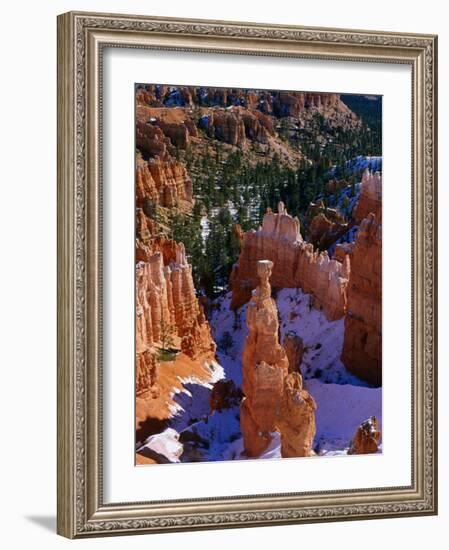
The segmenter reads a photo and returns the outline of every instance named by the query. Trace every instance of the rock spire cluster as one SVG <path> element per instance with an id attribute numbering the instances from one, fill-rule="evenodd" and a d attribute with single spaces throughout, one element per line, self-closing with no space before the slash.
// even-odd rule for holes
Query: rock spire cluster
<path id="1" fill-rule="evenodd" d="M 161 342 L 161 331 L 168 326 L 173 329 L 173 336 L 179 337 L 181 350 L 190 357 L 194 358 L 201 354 L 214 358 L 215 344 L 211 336 L 209 325 L 196 296 L 192 276 L 191 265 L 187 262 L 184 245 L 167 239 L 153 243 L 153 249 L 147 260 L 138 262 L 136 266 L 136 329 L 137 393 L 142 393 L 150 389 L 154 379 L 155 355 L 153 346 Z"/>

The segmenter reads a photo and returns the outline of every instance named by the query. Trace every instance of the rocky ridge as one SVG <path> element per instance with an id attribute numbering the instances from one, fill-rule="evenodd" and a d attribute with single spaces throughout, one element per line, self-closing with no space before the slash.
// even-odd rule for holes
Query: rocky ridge
<path id="1" fill-rule="evenodd" d="M 322 250 L 326 250 L 339 239 L 352 227 L 353 223 L 346 221 L 343 215 L 339 212 L 338 208 L 330 208 L 325 206 L 323 201 L 321 200 L 316 203 L 311 203 L 308 208 L 306 214 L 306 219 L 308 222 L 307 241 Z"/>
<path id="2" fill-rule="evenodd" d="M 283 203 L 279 203 L 277 214 L 269 210 L 265 214 L 261 229 L 244 233 L 239 258 L 231 274 L 231 285 L 233 293 L 231 309 L 237 309 L 250 299 L 252 290 L 258 285 L 254 267 L 260 259 L 267 259 L 273 262 L 272 286 L 278 288 L 301 288 L 313 297 L 313 306 L 324 311 L 329 320 L 336 320 L 344 315 L 346 308 L 346 290 L 349 274 L 349 261 L 345 258 L 343 262 L 329 258 L 326 251 L 320 253 L 314 250 L 313 245 L 304 241 L 299 231 L 299 220 L 289 215 L 286 211 Z"/>

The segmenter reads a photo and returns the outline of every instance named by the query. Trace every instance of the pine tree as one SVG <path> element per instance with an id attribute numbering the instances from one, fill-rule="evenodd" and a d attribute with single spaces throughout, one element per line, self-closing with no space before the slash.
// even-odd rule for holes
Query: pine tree
<path id="1" fill-rule="evenodd" d="M 164 320 L 163 316 L 160 321 L 160 336 L 161 348 L 163 351 L 167 351 L 174 346 L 174 340 L 172 335 L 175 331 L 175 327 Z"/>

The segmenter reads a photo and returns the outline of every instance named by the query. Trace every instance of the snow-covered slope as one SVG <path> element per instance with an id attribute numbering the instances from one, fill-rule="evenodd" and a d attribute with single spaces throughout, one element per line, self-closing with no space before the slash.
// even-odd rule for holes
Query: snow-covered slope
<path id="1" fill-rule="evenodd" d="M 242 384 L 242 375 L 241 358 L 248 333 L 246 322 L 246 316 L 247 304 L 240 308 L 237 312 L 233 312 L 230 308 L 232 293 L 229 292 L 214 301 L 210 321 L 210 325 L 212 329 L 212 335 L 217 345 L 217 358 L 224 370 L 225 378 L 233 380 L 239 388 Z M 227 340 L 231 343 L 230 347 L 223 346 L 223 342 Z M 228 333 L 231 338 L 225 338 Z"/>
<path id="2" fill-rule="evenodd" d="M 344 319 L 332 322 L 328 321 L 323 313 L 310 306 L 310 297 L 299 289 L 282 289 L 277 293 L 276 300 L 280 320 L 281 342 L 287 332 L 294 332 L 303 339 L 305 347 L 301 368 L 306 388 L 317 401 L 315 449 L 318 454 L 338 455 L 345 454 L 359 424 L 371 415 L 375 415 L 382 425 L 382 388 L 372 388 L 346 370 L 340 359 L 344 336 Z M 229 293 L 215 301 L 211 321 L 214 339 L 219 345 L 218 358 L 224 369 L 225 377 L 233 380 L 237 385 L 241 385 L 241 358 L 247 334 L 246 321 L 246 305 L 236 313 L 229 310 L 231 294 Z M 242 439 L 236 439 L 238 426 L 233 426 L 229 433 L 231 442 L 221 458 L 225 460 L 246 458 L 240 455 L 243 449 Z M 278 434 L 269 449 L 259 458 L 280 458 L 280 444 Z M 227 342 L 229 346 L 224 349 L 219 349 L 222 341 Z M 230 333 L 231 339 L 223 337 L 224 333 Z M 214 425 L 220 417 L 214 419 Z"/>
<path id="3" fill-rule="evenodd" d="M 209 397 L 214 383 L 224 378 L 225 374 L 223 367 L 214 360 L 208 366 L 211 373 L 211 377 L 209 382 L 203 382 L 199 379 L 193 376 L 180 378 L 183 386 L 183 390 L 175 392 L 173 398 L 175 405 L 172 410 L 173 417 L 170 424 L 175 430 L 181 431 L 194 422 L 207 416 L 210 412 Z"/>
<path id="4" fill-rule="evenodd" d="M 287 332 L 294 332 L 303 339 L 305 349 L 301 369 L 304 379 L 316 378 L 326 383 L 349 384 L 360 386 L 368 385 L 349 373 L 348 373 L 340 359 L 344 336 L 344 319 L 333 321 L 328 321 L 323 313 L 311 307 L 311 297 L 300 289 L 283 289 L 277 293 L 276 301 L 280 318 L 281 342 Z"/>
<path id="5" fill-rule="evenodd" d="M 330 323 L 323 313 L 310 306 L 310 297 L 299 289 L 282 289 L 277 293 L 276 302 L 279 312 L 281 343 L 287 332 L 294 332 L 303 339 L 305 348 L 301 368 L 306 388 L 317 402 L 316 421 L 317 430 L 314 445 L 314 451 L 321 455 L 341 455 L 346 454 L 352 438 L 361 422 L 374 414 L 382 425 L 382 388 L 372 388 L 347 371 L 340 359 L 344 336 L 344 318 Z M 186 390 L 174 396 L 179 408 L 170 425 L 180 433 L 180 441 L 184 447 L 180 460 L 184 462 L 246 459 L 243 453 L 243 442 L 240 427 L 239 406 L 211 413 L 209 404 L 210 386 L 186 379 L 182 382 Z M 218 347 L 217 354 L 216 379 L 232 379 L 239 388 L 242 383 L 241 357 L 248 331 L 246 325 L 246 304 L 237 313 L 230 310 L 231 292 L 215 300 L 211 309 L 210 324 L 213 331 L 213 337 Z M 273 434 L 273 442 L 260 458 L 265 459 L 281 458 L 279 434 Z"/>
<path id="6" fill-rule="evenodd" d="M 305 387 L 315 399 L 318 405 L 316 413 L 316 434 L 314 444 L 315 451 L 319 454 L 335 454 L 331 451 L 346 451 L 359 425 L 373 414 L 378 419 L 380 428 L 382 423 L 382 403 L 381 388 L 372 388 L 356 386 L 349 384 L 327 384 L 315 379 L 305 381 Z"/>

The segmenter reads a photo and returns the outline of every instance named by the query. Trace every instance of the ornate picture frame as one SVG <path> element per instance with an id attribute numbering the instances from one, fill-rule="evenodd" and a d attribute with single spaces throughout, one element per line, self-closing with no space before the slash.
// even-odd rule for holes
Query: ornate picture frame
<path id="1" fill-rule="evenodd" d="M 198 20 L 71 12 L 58 16 L 58 513 L 57 532 L 69 538 L 204 529 L 210 529 L 328 521 L 431 515 L 437 513 L 437 223 L 437 36 L 429 35 Z M 411 431 L 411 485 L 397 487 L 215 497 L 154 501 L 149 490 L 148 501 L 108 503 L 103 498 L 103 359 L 102 168 L 102 98 L 103 52 L 105 48 L 121 48 L 212 53 L 409 65 L 412 76 L 412 205 L 412 312 L 403 312 L 412 318 Z"/>

